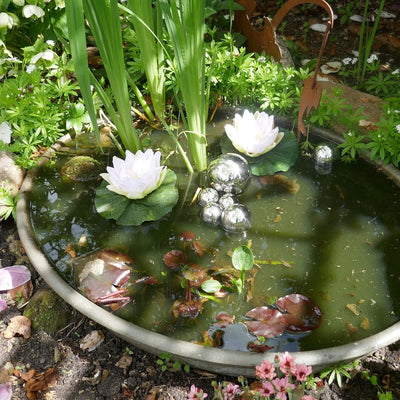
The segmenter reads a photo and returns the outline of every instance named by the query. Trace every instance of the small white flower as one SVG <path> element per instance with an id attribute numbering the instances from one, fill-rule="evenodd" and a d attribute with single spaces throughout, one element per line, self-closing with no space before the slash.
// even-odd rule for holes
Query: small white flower
<path id="1" fill-rule="evenodd" d="M 26 68 L 26 72 L 29 74 L 31 74 L 36 68 L 35 64 L 29 64 Z"/>
<path id="2" fill-rule="evenodd" d="M 11 62 L 18 62 L 20 61 L 18 57 L 11 56 L 11 57 L 6 58 L 6 61 Z"/>
<path id="3" fill-rule="evenodd" d="M 29 18 L 33 16 L 33 15 L 39 18 L 43 17 L 45 14 L 44 10 L 40 7 L 33 5 L 25 5 L 22 10 L 22 14 L 25 18 Z"/>
<path id="4" fill-rule="evenodd" d="M 55 44 L 56 43 L 52 40 L 47 40 L 46 43 L 50 46 L 54 46 Z"/>
<path id="5" fill-rule="evenodd" d="M 367 63 L 370 64 L 374 61 L 377 61 L 378 59 L 377 55 L 376 54 L 373 54 L 367 59 Z"/>
<path id="6" fill-rule="evenodd" d="M 270 116 L 264 112 L 253 114 L 246 109 L 243 114 L 243 117 L 236 113 L 233 121 L 233 125 L 229 124 L 225 124 L 225 130 L 234 147 L 239 151 L 251 157 L 257 157 L 273 149 L 281 140 L 284 135 L 284 132 L 279 132 L 279 128 L 274 128 L 274 115 Z"/>
<path id="7" fill-rule="evenodd" d="M 113 157 L 113 167 L 107 167 L 107 173 L 99 174 L 103 179 L 109 183 L 107 189 L 130 199 L 141 199 L 157 189 L 162 183 L 166 175 L 167 171 L 166 167 L 160 166 L 161 152 L 154 153 L 150 148 L 143 153 L 140 149 L 135 155 L 127 149 L 125 161 L 117 157 Z"/>
<path id="8" fill-rule="evenodd" d="M 11 138 L 12 130 L 8 122 L 6 121 L 5 121 L 0 124 L 0 141 L 2 141 L 4 143 L 8 144 L 11 142 Z"/>
<path id="9" fill-rule="evenodd" d="M 348 65 L 352 62 L 352 58 L 351 57 L 347 57 L 342 60 L 342 61 L 344 65 Z"/>
<path id="10" fill-rule="evenodd" d="M 400 74 L 400 69 L 399 68 L 395 69 L 392 73 L 392 74 L 396 75 Z"/>
<path id="11" fill-rule="evenodd" d="M 400 132 L 400 124 L 396 126 L 396 129 L 399 134 Z"/>
<path id="12" fill-rule="evenodd" d="M 327 26 L 328 25 L 324 24 L 317 23 L 315 24 L 310 25 L 310 29 L 311 29 L 318 32 L 325 33 Z"/>
<path id="13" fill-rule="evenodd" d="M 31 64 L 36 64 L 36 62 L 40 59 L 42 59 L 50 61 L 54 59 L 55 53 L 52 51 L 48 49 L 43 52 L 40 52 L 31 58 Z"/>
<path id="14" fill-rule="evenodd" d="M 0 12 L 0 29 L 6 28 L 11 29 L 14 24 L 14 21 L 12 17 L 8 14 L 4 12 Z"/>

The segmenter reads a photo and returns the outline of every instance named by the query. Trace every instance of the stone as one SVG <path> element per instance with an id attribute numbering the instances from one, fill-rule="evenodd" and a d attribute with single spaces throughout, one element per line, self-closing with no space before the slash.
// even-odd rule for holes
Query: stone
<path id="1" fill-rule="evenodd" d="M 0 187 L 3 188 L 13 196 L 17 195 L 22 184 L 25 176 L 25 170 L 17 165 L 15 162 L 15 158 L 13 153 L 5 151 L 0 151 Z M 0 216 L 6 207 L 1 205 L 0 205 Z M 0 222 L 2 219 L 0 217 Z"/>
<path id="2" fill-rule="evenodd" d="M 73 314 L 70 306 L 61 299 L 55 292 L 50 289 L 45 288 L 37 291 L 33 296 L 25 308 L 24 312 L 24 316 L 28 317 L 32 322 L 32 328 L 37 331 L 42 330 L 50 334 L 57 332 L 65 327 L 73 319 Z"/>

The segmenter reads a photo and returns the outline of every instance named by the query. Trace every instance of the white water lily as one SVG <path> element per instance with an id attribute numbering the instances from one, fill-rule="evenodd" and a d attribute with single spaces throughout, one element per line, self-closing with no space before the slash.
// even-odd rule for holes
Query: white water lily
<path id="1" fill-rule="evenodd" d="M 274 115 L 270 116 L 264 112 L 253 114 L 247 110 L 245 110 L 242 116 L 236 113 L 233 121 L 233 125 L 229 124 L 225 124 L 225 130 L 234 147 L 239 151 L 251 157 L 257 157 L 273 149 L 281 140 L 284 135 L 284 132 L 279 132 L 279 128 L 274 126 Z"/>
<path id="2" fill-rule="evenodd" d="M 127 150 L 125 160 L 121 159 L 117 157 L 113 157 L 113 167 L 107 167 L 107 173 L 100 174 L 103 179 L 109 183 L 107 189 L 130 199 L 141 199 L 157 189 L 162 183 L 166 175 L 167 171 L 166 167 L 160 166 L 161 153 L 148 149 L 144 153 L 139 150 L 134 154 Z"/>

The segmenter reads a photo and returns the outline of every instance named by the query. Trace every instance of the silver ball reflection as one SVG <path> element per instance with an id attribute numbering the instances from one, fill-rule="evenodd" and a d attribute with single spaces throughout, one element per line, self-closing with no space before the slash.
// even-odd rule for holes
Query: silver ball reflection
<path id="1" fill-rule="evenodd" d="M 234 198 L 230 193 L 226 193 L 219 198 L 218 203 L 222 208 L 223 209 L 225 209 L 230 206 L 236 203 L 236 202 Z"/>
<path id="2" fill-rule="evenodd" d="M 219 199 L 219 195 L 217 191 L 215 189 L 211 188 L 205 188 L 203 189 L 202 189 L 197 199 L 199 205 L 203 207 L 204 206 L 209 203 L 217 203 Z"/>
<path id="3" fill-rule="evenodd" d="M 221 217 L 221 221 L 223 229 L 228 232 L 245 232 L 251 228 L 251 216 L 250 212 L 247 207 L 241 204 L 235 204 L 226 208 L 223 212 Z"/>
<path id="4" fill-rule="evenodd" d="M 222 155 L 210 163 L 207 172 L 210 186 L 214 188 L 219 192 L 238 194 L 242 193 L 247 187 L 250 181 L 251 175 L 251 171 L 245 158 L 237 154 L 232 153 L 228 153 Z"/>
<path id="5" fill-rule="evenodd" d="M 201 213 L 201 217 L 203 220 L 205 222 L 212 225 L 219 225 L 221 219 L 222 209 L 218 204 L 214 203 L 207 203 L 202 209 Z"/>
<path id="6" fill-rule="evenodd" d="M 316 147 L 314 152 L 315 160 L 315 168 L 318 173 L 322 175 L 326 175 L 331 173 L 334 159 L 335 157 L 334 149 L 327 144 L 321 144 Z"/>

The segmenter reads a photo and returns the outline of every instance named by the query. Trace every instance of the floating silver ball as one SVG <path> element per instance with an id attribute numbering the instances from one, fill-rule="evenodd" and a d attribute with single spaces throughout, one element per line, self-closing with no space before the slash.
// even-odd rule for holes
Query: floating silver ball
<path id="1" fill-rule="evenodd" d="M 332 170 L 333 162 L 335 157 L 335 153 L 333 148 L 326 144 L 319 144 L 315 149 L 314 155 L 315 157 L 315 168 L 318 173 L 324 175 L 329 174 Z"/>
<path id="2" fill-rule="evenodd" d="M 235 204 L 226 208 L 223 212 L 221 217 L 221 221 L 223 229 L 228 232 L 243 232 L 248 231 L 251 227 L 251 214 L 247 207 L 241 204 Z"/>
<path id="3" fill-rule="evenodd" d="M 230 206 L 236 203 L 235 199 L 234 198 L 230 193 L 226 193 L 220 197 L 218 203 L 222 208 L 223 209 L 225 209 Z"/>
<path id="4" fill-rule="evenodd" d="M 221 219 L 222 209 L 218 204 L 214 203 L 207 203 L 203 208 L 201 212 L 201 217 L 203 221 L 212 225 L 219 225 Z"/>
<path id="5" fill-rule="evenodd" d="M 245 158 L 237 154 L 232 153 L 228 153 L 222 155 L 210 163 L 207 172 L 210 186 L 214 188 L 219 192 L 238 194 L 242 193 L 247 187 L 250 181 L 251 175 L 251 170 Z"/>
<path id="6" fill-rule="evenodd" d="M 202 189 L 197 199 L 200 206 L 204 206 L 209 203 L 217 203 L 219 199 L 219 195 L 217 191 L 215 189 L 211 188 L 206 188 Z"/>

